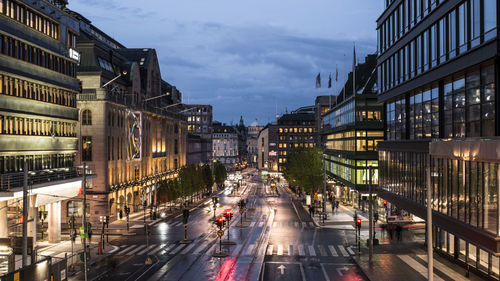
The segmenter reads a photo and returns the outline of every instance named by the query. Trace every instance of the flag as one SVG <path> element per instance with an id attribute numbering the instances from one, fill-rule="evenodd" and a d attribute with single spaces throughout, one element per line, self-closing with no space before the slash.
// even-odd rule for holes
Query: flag
<path id="1" fill-rule="evenodd" d="M 353 42 L 353 71 L 352 69 L 353 77 L 353 95 L 357 94 L 356 93 L 356 88 L 355 83 L 356 83 L 355 79 L 356 79 L 355 73 L 356 63 L 356 58 L 355 45 Z"/>
<path id="2" fill-rule="evenodd" d="M 330 72 L 329 77 L 328 84 L 328 88 L 331 88 L 332 86 L 332 77 Z"/>
<path id="3" fill-rule="evenodd" d="M 338 69 L 336 64 L 336 69 L 335 80 L 337 83 L 338 79 Z"/>
<path id="4" fill-rule="evenodd" d="M 321 88 L 321 79 L 320 74 L 319 72 L 316 78 L 316 88 Z"/>

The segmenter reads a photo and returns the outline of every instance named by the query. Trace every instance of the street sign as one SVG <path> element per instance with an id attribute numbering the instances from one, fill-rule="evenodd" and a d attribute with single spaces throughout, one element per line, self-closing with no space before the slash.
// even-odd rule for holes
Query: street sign
<path id="1" fill-rule="evenodd" d="M 86 239 L 87 237 L 87 233 L 85 233 L 85 229 L 82 225 L 80 228 L 80 235 L 82 239 Z"/>
<path id="2" fill-rule="evenodd" d="M 240 209 L 239 212 L 241 214 L 243 214 L 244 210 L 242 209 Z"/>
<path id="3" fill-rule="evenodd" d="M 222 230 L 218 230 L 217 233 L 218 236 L 221 237 L 224 235 L 224 231 Z"/>

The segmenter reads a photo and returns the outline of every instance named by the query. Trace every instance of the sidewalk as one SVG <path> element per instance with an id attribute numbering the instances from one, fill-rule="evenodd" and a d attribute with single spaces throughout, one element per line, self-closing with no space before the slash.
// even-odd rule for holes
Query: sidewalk
<path id="1" fill-rule="evenodd" d="M 328 228 L 347 229 L 354 230 L 354 222 L 353 217 L 356 210 L 357 216 L 363 220 L 361 232 L 361 255 L 352 257 L 369 280 L 403 280 L 408 281 L 419 280 L 417 281 L 427 280 L 427 252 L 424 246 L 425 238 L 425 229 L 418 227 L 412 227 L 404 228 L 400 239 L 394 234 L 392 239 L 385 229 L 381 229 L 380 223 L 386 223 L 380 220 L 376 226 L 376 237 L 380 243 L 373 248 L 374 253 L 371 266 L 369 262 L 368 249 L 366 242 L 369 236 L 368 223 L 368 212 L 361 212 L 349 206 L 339 205 L 339 210 L 332 214 L 331 204 L 327 204 L 328 217 L 323 226 L 320 216 L 314 216 L 314 220 L 324 228 Z M 465 277 L 466 269 L 450 261 L 434 252 L 434 280 L 445 280 L 449 281 L 456 280 L 484 280 L 480 276 L 476 275 L 471 272 L 469 278 Z"/>

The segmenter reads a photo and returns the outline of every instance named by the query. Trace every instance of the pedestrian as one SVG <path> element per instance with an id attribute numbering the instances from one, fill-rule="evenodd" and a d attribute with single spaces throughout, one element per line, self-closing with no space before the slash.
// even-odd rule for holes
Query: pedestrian
<path id="1" fill-rule="evenodd" d="M 339 205 L 339 201 L 336 201 L 335 206 L 336 204 L 336 211 L 338 211 Z"/>
<path id="2" fill-rule="evenodd" d="M 393 236 L 393 226 L 391 224 L 387 224 L 387 230 L 389 233 L 390 240 L 392 240 Z"/>
<path id="3" fill-rule="evenodd" d="M 122 219 L 123 217 L 123 213 L 121 209 L 119 212 L 119 218 Z"/>
<path id="4" fill-rule="evenodd" d="M 401 241 L 402 239 L 402 227 L 399 225 L 397 225 L 396 228 L 396 232 L 398 241 Z"/>
<path id="5" fill-rule="evenodd" d="M 89 229 L 88 231 L 88 235 L 89 245 L 92 241 L 92 229 Z"/>

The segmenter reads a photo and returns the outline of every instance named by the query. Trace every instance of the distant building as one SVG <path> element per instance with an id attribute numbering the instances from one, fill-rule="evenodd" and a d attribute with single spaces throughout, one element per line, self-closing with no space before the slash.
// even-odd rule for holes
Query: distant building
<path id="1" fill-rule="evenodd" d="M 257 120 L 256 120 L 251 124 L 249 125 L 247 129 L 248 133 L 247 140 L 247 159 L 248 165 L 253 167 L 257 167 L 258 149 L 258 140 L 260 131 L 265 127 L 259 125 Z"/>
<path id="2" fill-rule="evenodd" d="M 291 154 L 297 148 L 315 147 L 314 136 L 316 130 L 315 125 L 314 106 L 302 107 L 292 112 L 279 117 L 276 124 L 269 124 L 260 131 L 258 143 L 258 165 L 259 169 L 263 169 L 272 172 L 283 172 L 283 168 L 287 160 L 287 156 Z"/>
<path id="3" fill-rule="evenodd" d="M 187 165 L 191 164 L 195 164 L 202 163 L 202 140 L 200 136 L 194 134 L 188 133 L 187 138 L 187 154 L 186 159 Z"/>
<path id="4" fill-rule="evenodd" d="M 213 127 L 212 122 L 213 114 L 213 110 L 211 105 L 194 104 L 185 104 L 183 111 L 184 116 L 186 116 L 188 124 L 188 133 L 195 135 L 200 136 L 201 156 L 200 163 L 209 163 L 212 158 L 212 133 Z M 194 138 L 190 138 L 188 140 L 194 140 Z"/>
<path id="5" fill-rule="evenodd" d="M 234 127 L 219 123 L 220 122 L 214 122 L 213 127 L 212 141 L 213 143 L 213 160 L 219 161 L 223 164 L 228 168 L 235 168 L 235 164 L 238 163 L 238 134 Z"/>
<path id="6" fill-rule="evenodd" d="M 316 145 L 319 147 L 323 146 L 324 141 L 322 140 L 320 132 L 323 127 L 323 125 L 322 116 L 332 107 L 336 105 L 337 97 L 338 96 L 317 96 L 315 100 L 314 115 L 315 113 L 315 121 L 316 133 L 314 137 Z"/>

